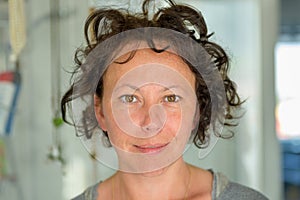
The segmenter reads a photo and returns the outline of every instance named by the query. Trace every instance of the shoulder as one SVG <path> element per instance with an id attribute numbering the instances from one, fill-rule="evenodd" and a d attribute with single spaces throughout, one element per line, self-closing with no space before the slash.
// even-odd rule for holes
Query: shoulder
<path id="1" fill-rule="evenodd" d="M 100 182 L 87 188 L 84 192 L 77 196 L 71 199 L 74 200 L 96 200 L 97 196 L 97 189 L 98 185 L 102 182 Z"/>
<path id="2" fill-rule="evenodd" d="M 245 200 L 267 200 L 269 199 L 259 192 L 248 187 L 241 185 L 237 183 L 229 182 L 227 186 L 223 192 L 220 195 L 218 199 L 219 200 L 230 200 L 234 199 Z"/>
<path id="3" fill-rule="evenodd" d="M 259 192 L 255 190 L 240 184 L 230 181 L 227 177 L 220 173 L 214 173 L 213 195 L 218 200 L 231 200 L 235 199 L 242 200 L 267 200 L 269 199 Z"/>

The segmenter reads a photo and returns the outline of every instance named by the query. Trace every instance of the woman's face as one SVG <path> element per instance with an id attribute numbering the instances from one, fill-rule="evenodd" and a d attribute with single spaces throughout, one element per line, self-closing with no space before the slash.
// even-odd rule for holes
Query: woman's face
<path id="1" fill-rule="evenodd" d="M 153 161 L 163 160 L 167 159 L 170 163 L 181 156 L 191 132 L 194 128 L 198 117 L 197 108 L 197 99 L 195 93 L 195 77 L 187 65 L 181 58 L 174 54 L 166 51 L 162 53 L 157 53 L 150 49 L 143 49 L 137 51 L 132 59 L 123 64 L 113 63 L 108 67 L 103 80 L 103 97 L 101 100 L 95 97 L 95 110 L 97 119 L 101 128 L 108 133 L 109 139 L 116 150 L 120 159 L 130 160 L 135 164 L 143 162 L 141 159 L 151 156 L 156 169 L 169 163 L 158 164 Z M 128 54 L 117 59 L 120 63 L 128 58 Z"/>

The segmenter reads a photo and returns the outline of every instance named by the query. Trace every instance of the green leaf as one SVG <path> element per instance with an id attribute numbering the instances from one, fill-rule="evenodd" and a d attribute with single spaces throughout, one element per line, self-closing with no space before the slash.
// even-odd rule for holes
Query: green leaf
<path id="1" fill-rule="evenodd" d="M 64 122 L 62 118 L 60 117 L 56 117 L 58 118 L 53 118 L 53 122 L 52 120 L 54 127 L 58 128 L 63 125 Z"/>

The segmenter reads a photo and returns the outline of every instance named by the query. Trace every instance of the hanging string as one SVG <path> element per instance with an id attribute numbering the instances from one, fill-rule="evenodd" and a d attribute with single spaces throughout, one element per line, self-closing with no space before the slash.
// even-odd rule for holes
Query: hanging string
<path id="1" fill-rule="evenodd" d="M 50 50 L 51 56 L 51 97 L 52 119 L 52 144 L 49 150 L 48 157 L 49 160 L 60 163 L 63 170 L 66 163 L 63 154 L 63 146 L 61 136 L 61 132 L 60 127 L 64 124 L 60 115 L 60 110 L 61 86 L 61 74 L 60 70 L 61 64 L 60 36 L 60 11 L 59 0 L 49 0 L 50 4 L 50 11 L 51 15 L 50 22 L 50 36 L 51 46 Z"/>

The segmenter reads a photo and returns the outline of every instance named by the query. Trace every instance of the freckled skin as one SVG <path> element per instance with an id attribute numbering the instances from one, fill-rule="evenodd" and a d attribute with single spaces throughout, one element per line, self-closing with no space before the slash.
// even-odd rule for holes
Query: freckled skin
<path id="1" fill-rule="evenodd" d="M 188 83 L 193 90 L 195 90 L 195 79 L 194 75 L 190 70 L 186 63 L 184 63 L 182 59 L 176 55 L 168 52 L 159 53 L 159 54 L 149 49 L 145 49 L 141 50 L 138 50 L 134 56 L 129 62 L 122 64 L 112 63 L 109 67 L 104 77 L 104 83 L 103 99 L 95 109 L 98 121 L 102 129 L 108 132 L 111 142 L 115 145 L 124 150 L 131 152 L 138 152 L 134 145 L 159 144 L 164 144 L 170 142 L 174 137 L 181 123 L 181 110 L 179 109 L 168 112 L 166 112 L 166 121 L 163 128 L 158 135 L 148 138 L 136 138 L 124 133 L 116 123 L 114 116 L 113 116 L 111 100 L 114 89 L 118 81 L 128 72 L 142 65 L 153 63 L 158 63 L 167 66 L 182 76 Z M 138 111 L 131 112 L 130 116 L 133 122 L 141 126 L 149 124 L 151 121 L 148 112 L 152 105 L 161 100 L 159 95 L 163 87 L 157 84 L 149 84 L 140 88 L 136 98 L 143 97 L 144 104 L 140 107 Z M 134 106 L 130 109 L 135 110 Z M 167 99 L 172 100 L 169 96 Z"/>

